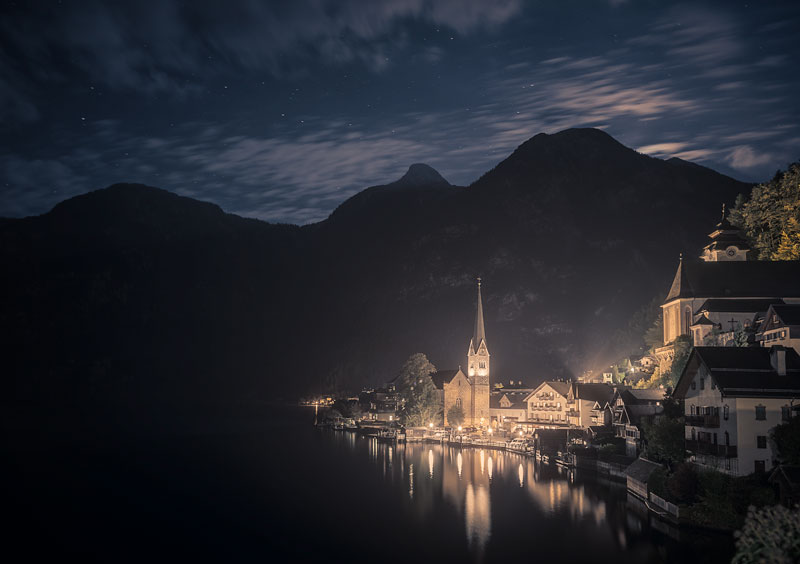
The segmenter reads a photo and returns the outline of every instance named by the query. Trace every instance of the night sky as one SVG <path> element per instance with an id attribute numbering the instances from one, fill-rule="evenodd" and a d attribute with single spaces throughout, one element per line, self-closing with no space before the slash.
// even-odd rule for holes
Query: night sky
<path id="1" fill-rule="evenodd" d="M 117 182 L 140 182 L 219 204 L 228 212 L 272 221 L 306 223 L 322 220 L 344 199 L 365 187 L 398 179 L 412 162 L 428 162 L 454 184 L 469 185 L 533 135 L 573 127 L 601 127 L 624 144 L 657 157 L 681 156 L 743 180 L 762 181 L 800 156 L 800 2 L 553 1 L 532 2 L 472 0 L 307 1 L 179 1 L 79 2 L 4 2 L 0 24 L 0 111 L 3 127 L 0 149 L 0 216 L 18 217 L 43 213 L 63 199 Z"/>

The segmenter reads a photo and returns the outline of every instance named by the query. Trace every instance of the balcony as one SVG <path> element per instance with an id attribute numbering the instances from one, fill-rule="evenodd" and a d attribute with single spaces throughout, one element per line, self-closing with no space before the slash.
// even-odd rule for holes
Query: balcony
<path id="1" fill-rule="evenodd" d="M 703 454 L 716 456 L 726 458 L 736 458 L 738 455 L 736 446 L 714 444 L 709 442 L 693 440 L 685 440 L 685 446 L 686 450 L 695 454 Z"/>
<path id="2" fill-rule="evenodd" d="M 718 428 L 720 425 L 720 420 L 718 412 L 717 414 L 691 415 L 685 415 L 685 425 L 690 426 L 712 428 Z"/>

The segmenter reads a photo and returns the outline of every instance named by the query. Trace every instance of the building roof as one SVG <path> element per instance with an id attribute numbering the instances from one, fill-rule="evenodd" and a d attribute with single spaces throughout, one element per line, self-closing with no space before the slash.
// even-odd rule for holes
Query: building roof
<path id="1" fill-rule="evenodd" d="M 555 392 L 566 398 L 569 392 L 572 382 L 556 381 L 545 381 L 538 386 L 525 396 L 525 401 L 527 401 L 537 393 L 540 389 L 546 385 L 550 386 Z"/>
<path id="2" fill-rule="evenodd" d="M 780 320 L 783 324 L 788 326 L 795 325 L 800 325 L 800 304 L 777 304 L 770 307 L 773 313 L 777 315 Z"/>
<path id="3" fill-rule="evenodd" d="M 664 304 L 679 298 L 773 298 L 800 297 L 800 286 L 797 282 L 800 278 L 800 261 L 693 261 L 681 260 Z"/>
<path id="4" fill-rule="evenodd" d="M 637 458 L 625 471 L 626 475 L 640 482 L 647 483 L 652 473 L 662 467 L 661 465 L 643 458 Z"/>
<path id="5" fill-rule="evenodd" d="M 705 365 L 723 395 L 733 397 L 773 397 L 800 396 L 800 357 L 794 349 L 777 347 L 694 347 L 676 386 L 675 397 L 684 398 L 694 375 L 701 364 Z M 785 354 L 786 375 L 779 375 L 772 365 L 772 355 L 782 350 Z"/>
<path id="6" fill-rule="evenodd" d="M 782 478 L 792 489 L 800 489 L 800 466 L 781 464 L 773 471 L 768 480 L 771 484 L 772 483 Z"/>
<path id="7" fill-rule="evenodd" d="M 703 313 L 698 320 L 691 324 L 691 327 L 699 326 L 704 325 L 709 325 L 716 326 L 717 324 L 713 322 L 704 314 Z"/>
<path id="8" fill-rule="evenodd" d="M 712 298 L 707 300 L 695 311 L 695 315 L 705 311 L 719 313 L 753 313 L 766 312 L 772 304 L 784 304 L 783 300 L 779 298 L 751 299 L 724 299 Z"/>
<path id="9" fill-rule="evenodd" d="M 526 409 L 525 400 L 530 390 L 523 392 L 517 391 L 513 392 L 505 391 L 491 394 L 490 399 L 490 408 L 495 409 Z M 506 397 L 511 404 L 510 406 L 504 408 L 501 404 L 502 397 Z"/>
<path id="10" fill-rule="evenodd" d="M 602 405 L 611 399 L 614 393 L 614 389 L 609 385 L 602 383 L 573 383 L 574 397 L 577 399 L 600 402 Z"/>
<path id="11" fill-rule="evenodd" d="M 649 403 L 657 401 L 663 401 L 665 396 L 665 392 L 663 389 L 655 388 L 649 389 L 631 389 L 626 391 L 636 400 L 632 403 Z"/>
<path id="12" fill-rule="evenodd" d="M 732 244 L 743 250 L 749 250 L 750 248 L 748 244 L 741 234 L 740 230 L 731 224 L 726 214 L 725 207 L 723 203 L 721 221 L 716 225 L 715 229 L 709 236 L 712 242 L 704 248 L 713 250 L 717 248 L 725 249 Z"/>
<path id="13" fill-rule="evenodd" d="M 456 375 L 461 369 L 456 369 L 454 370 L 443 370 L 431 373 L 431 378 L 436 388 L 442 390 L 445 383 L 450 383 Z"/>

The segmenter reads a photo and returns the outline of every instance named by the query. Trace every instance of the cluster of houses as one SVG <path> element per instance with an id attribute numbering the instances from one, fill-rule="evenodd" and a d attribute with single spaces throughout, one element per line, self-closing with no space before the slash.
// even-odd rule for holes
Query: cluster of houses
<path id="1" fill-rule="evenodd" d="M 688 338 L 694 347 L 672 394 L 685 409 L 685 445 L 689 462 L 735 476 L 770 471 L 778 457 L 769 438 L 770 430 L 800 413 L 800 261 L 771 262 L 747 260 L 748 245 L 723 213 L 698 261 L 681 260 L 663 306 L 663 344 L 650 355 L 629 358 L 628 369 L 631 374 L 650 375 L 655 369 L 664 373 L 671 368 L 678 338 Z M 453 406 L 461 408 L 464 426 L 533 433 L 544 428 L 578 430 L 588 440 L 602 433 L 625 439 L 626 455 L 636 457 L 642 450 L 642 426 L 663 416 L 666 389 L 638 389 L 615 382 L 619 377 L 611 369 L 573 381 L 546 381 L 532 388 L 519 381 L 490 385 L 490 357 L 485 333 L 479 278 L 475 327 L 468 349 L 466 369 L 444 370 L 430 375 L 440 398 L 445 425 L 449 425 L 448 414 Z M 400 400 L 392 384 L 383 389 L 370 391 L 361 400 L 369 405 L 369 418 L 390 421 L 395 419 Z M 625 383 L 636 380 L 626 373 Z"/>

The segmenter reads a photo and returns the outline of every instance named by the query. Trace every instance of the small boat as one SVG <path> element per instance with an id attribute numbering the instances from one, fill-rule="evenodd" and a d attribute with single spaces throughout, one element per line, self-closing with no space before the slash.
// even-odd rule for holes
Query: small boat
<path id="1" fill-rule="evenodd" d="M 527 441 L 520 438 L 518 438 L 506 443 L 506 449 L 515 452 L 524 453 L 527 449 Z"/>

